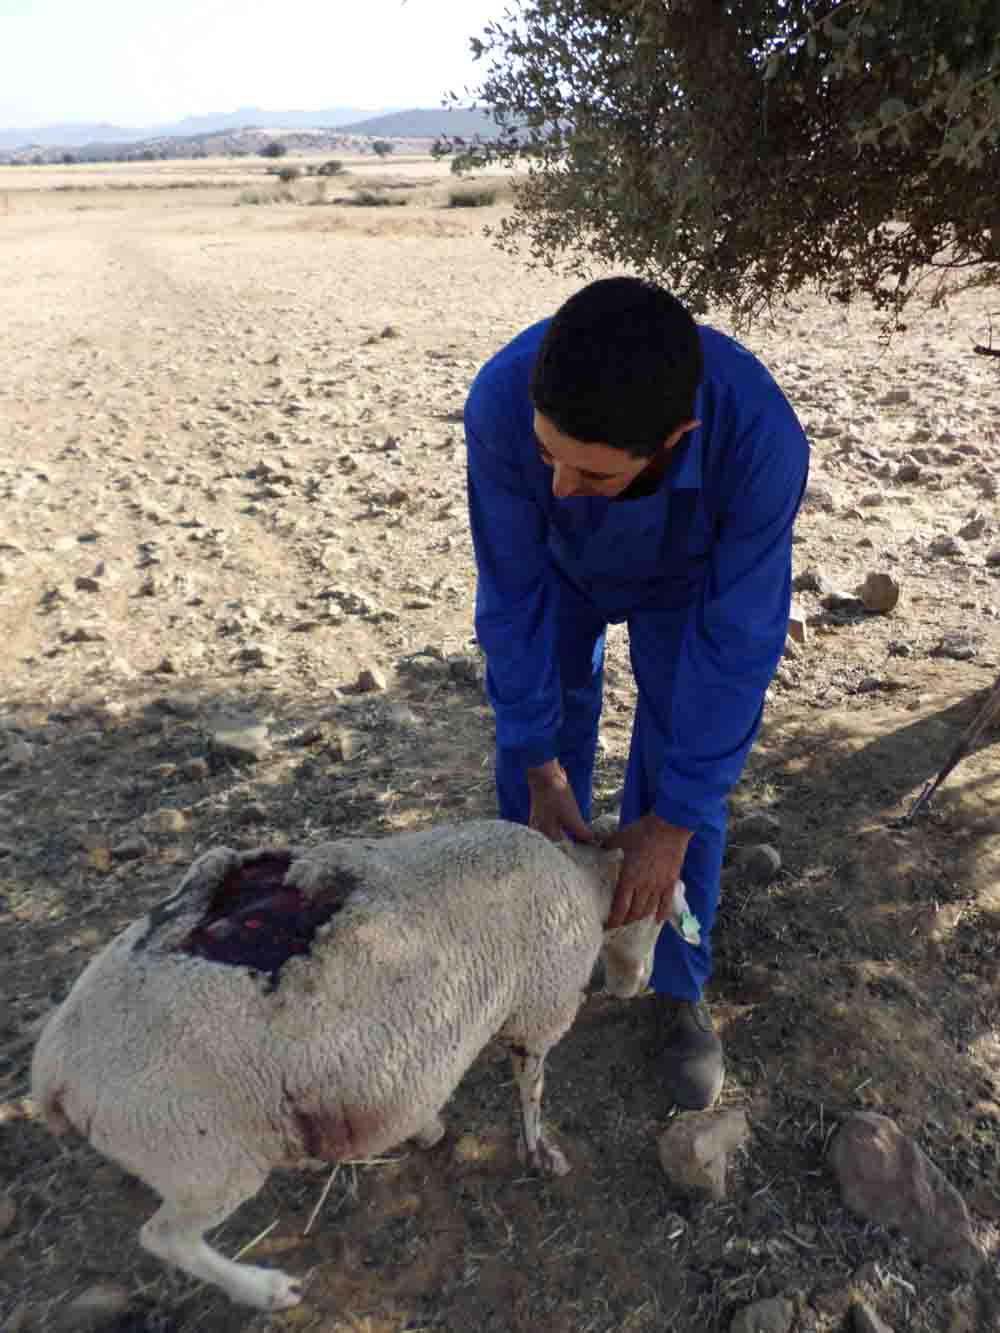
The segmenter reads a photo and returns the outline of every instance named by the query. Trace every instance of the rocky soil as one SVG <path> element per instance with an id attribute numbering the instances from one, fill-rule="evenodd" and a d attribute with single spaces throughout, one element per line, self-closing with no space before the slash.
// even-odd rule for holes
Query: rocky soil
<path id="1" fill-rule="evenodd" d="M 1000 1329 L 999 733 L 988 729 L 912 827 L 898 821 L 948 755 L 1000 671 L 1000 363 L 971 352 L 986 336 L 989 292 L 918 313 L 887 348 L 872 313 L 803 301 L 747 336 L 796 405 L 814 444 L 814 469 L 796 540 L 797 632 L 770 694 L 764 730 L 738 792 L 712 999 L 730 1060 L 722 1125 L 682 1132 L 705 1182 L 672 1164 L 663 1139 L 677 1124 L 658 1090 L 649 1004 L 593 998 L 551 1062 L 546 1110 L 575 1170 L 551 1184 L 520 1175 L 509 1137 L 510 1076 L 499 1049 L 484 1052 L 448 1110 L 449 1135 L 435 1151 L 276 1177 L 215 1239 L 307 1278 L 307 1304 L 275 1319 L 240 1310 L 144 1256 L 134 1237 L 154 1198 L 80 1142 L 50 1139 L 27 1098 L 30 1048 L 41 1023 L 100 944 L 171 889 L 199 850 L 397 830 L 492 813 L 491 728 L 472 631 L 473 564 L 464 511 L 463 396 L 478 365 L 519 328 L 551 311 L 575 284 L 496 254 L 479 231 L 497 210 L 444 210 L 430 193 L 405 209 L 242 207 L 210 189 L 9 192 L 0 198 L 0 863 L 0 1324 L 5 1329 L 252 1330 L 640 1333 L 715 1330 L 827 1333 L 854 1328 L 958 1332 Z M 596 808 L 615 809 L 633 700 L 624 636 L 612 634 Z M 873 1161 L 830 1146 L 863 1140 L 873 1112 L 891 1207 L 863 1201 Z"/>

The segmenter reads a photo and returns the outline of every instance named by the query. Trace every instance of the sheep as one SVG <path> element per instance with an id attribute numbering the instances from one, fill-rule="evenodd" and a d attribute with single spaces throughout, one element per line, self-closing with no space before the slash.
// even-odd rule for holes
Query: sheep
<path id="1" fill-rule="evenodd" d="M 598 956 L 604 958 L 608 991 L 634 997 L 648 982 L 659 925 L 651 918 L 605 933 L 622 853 L 585 845 L 555 844 L 530 828 L 483 819 L 376 839 L 346 838 L 307 849 L 208 850 L 193 863 L 174 893 L 115 937 L 88 965 L 40 1034 L 32 1059 L 33 1099 L 53 1134 L 75 1127 L 95 1149 L 153 1187 L 163 1202 L 139 1233 L 143 1248 L 188 1274 L 221 1287 L 234 1302 L 274 1311 L 300 1303 L 301 1284 L 283 1272 L 229 1261 L 202 1239 L 259 1190 L 272 1168 L 317 1158 L 332 1161 L 380 1154 L 410 1138 L 430 1148 L 445 1134 L 439 1112 L 478 1053 L 496 1036 L 509 1046 L 519 1095 L 521 1160 L 541 1174 L 563 1175 L 569 1164 L 541 1126 L 544 1057 L 573 1023 Z M 250 967 L 227 955 L 237 908 L 248 899 L 286 926 L 284 949 Z"/>

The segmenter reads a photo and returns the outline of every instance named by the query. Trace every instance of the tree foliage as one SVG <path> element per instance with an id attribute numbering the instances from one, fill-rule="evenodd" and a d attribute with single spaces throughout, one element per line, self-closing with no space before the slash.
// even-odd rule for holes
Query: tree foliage
<path id="1" fill-rule="evenodd" d="M 1000 279 L 1000 3 L 996 0 L 675 0 L 512 0 L 502 20 L 490 24 L 471 46 L 486 71 L 476 95 L 502 126 L 499 140 L 461 147 L 469 166 L 508 166 L 527 152 L 530 164 L 509 215 L 492 234 L 503 249 L 527 248 L 535 261 L 585 275 L 594 261 L 625 266 L 665 281 L 697 310 L 721 302 L 745 319 L 806 284 L 847 300 L 865 294 L 881 309 L 897 313 L 928 274 L 936 277 L 935 293 Z"/>

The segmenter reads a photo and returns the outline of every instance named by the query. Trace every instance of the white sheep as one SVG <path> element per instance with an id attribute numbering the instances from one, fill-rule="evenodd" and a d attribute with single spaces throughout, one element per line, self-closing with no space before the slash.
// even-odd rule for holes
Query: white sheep
<path id="1" fill-rule="evenodd" d="M 563 1174 L 569 1165 L 543 1132 L 540 1115 L 545 1055 L 571 1026 L 602 947 L 609 991 L 631 997 L 647 984 L 659 928 L 651 917 L 610 935 L 605 930 L 622 853 L 553 843 L 523 826 L 486 820 L 373 840 L 345 839 L 302 850 L 243 852 L 218 847 L 198 858 L 172 895 L 113 939 L 84 971 L 40 1035 L 32 1062 L 33 1097 L 54 1134 L 74 1125 L 97 1150 L 149 1184 L 164 1202 L 139 1233 L 143 1247 L 189 1274 L 220 1286 L 235 1302 L 276 1310 L 300 1302 L 300 1284 L 283 1272 L 230 1262 L 202 1238 L 260 1189 L 270 1169 L 317 1157 L 331 1161 L 380 1154 L 410 1137 L 429 1148 L 445 1133 L 439 1112 L 478 1053 L 496 1036 L 509 1045 L 520 1096 L 522 1160 L 543 1173 Z M 297 893 L 325 923 L 317 929 L 309 951 L 268 974 L 198 956 L 191 941 L 253 878 Z"/>

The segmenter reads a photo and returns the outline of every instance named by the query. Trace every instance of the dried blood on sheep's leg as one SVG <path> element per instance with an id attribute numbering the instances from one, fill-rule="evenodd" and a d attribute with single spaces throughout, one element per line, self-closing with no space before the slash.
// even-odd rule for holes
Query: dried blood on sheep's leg
<path id="1" fill-rule="evenodd" d="M 569 1173 L 570 1166 L 563 1154 L 547 1137 L 541 1118 L 541 1103 L 544 1084 L 544 1064 L 548 1047 L 539 1052 L 516 1046 L 511 1048 L 511 1058 L 518 1091 L 520 1119 L 519 1158 L 526 1165 L 545 1176 L 560 1176 Z"/>

